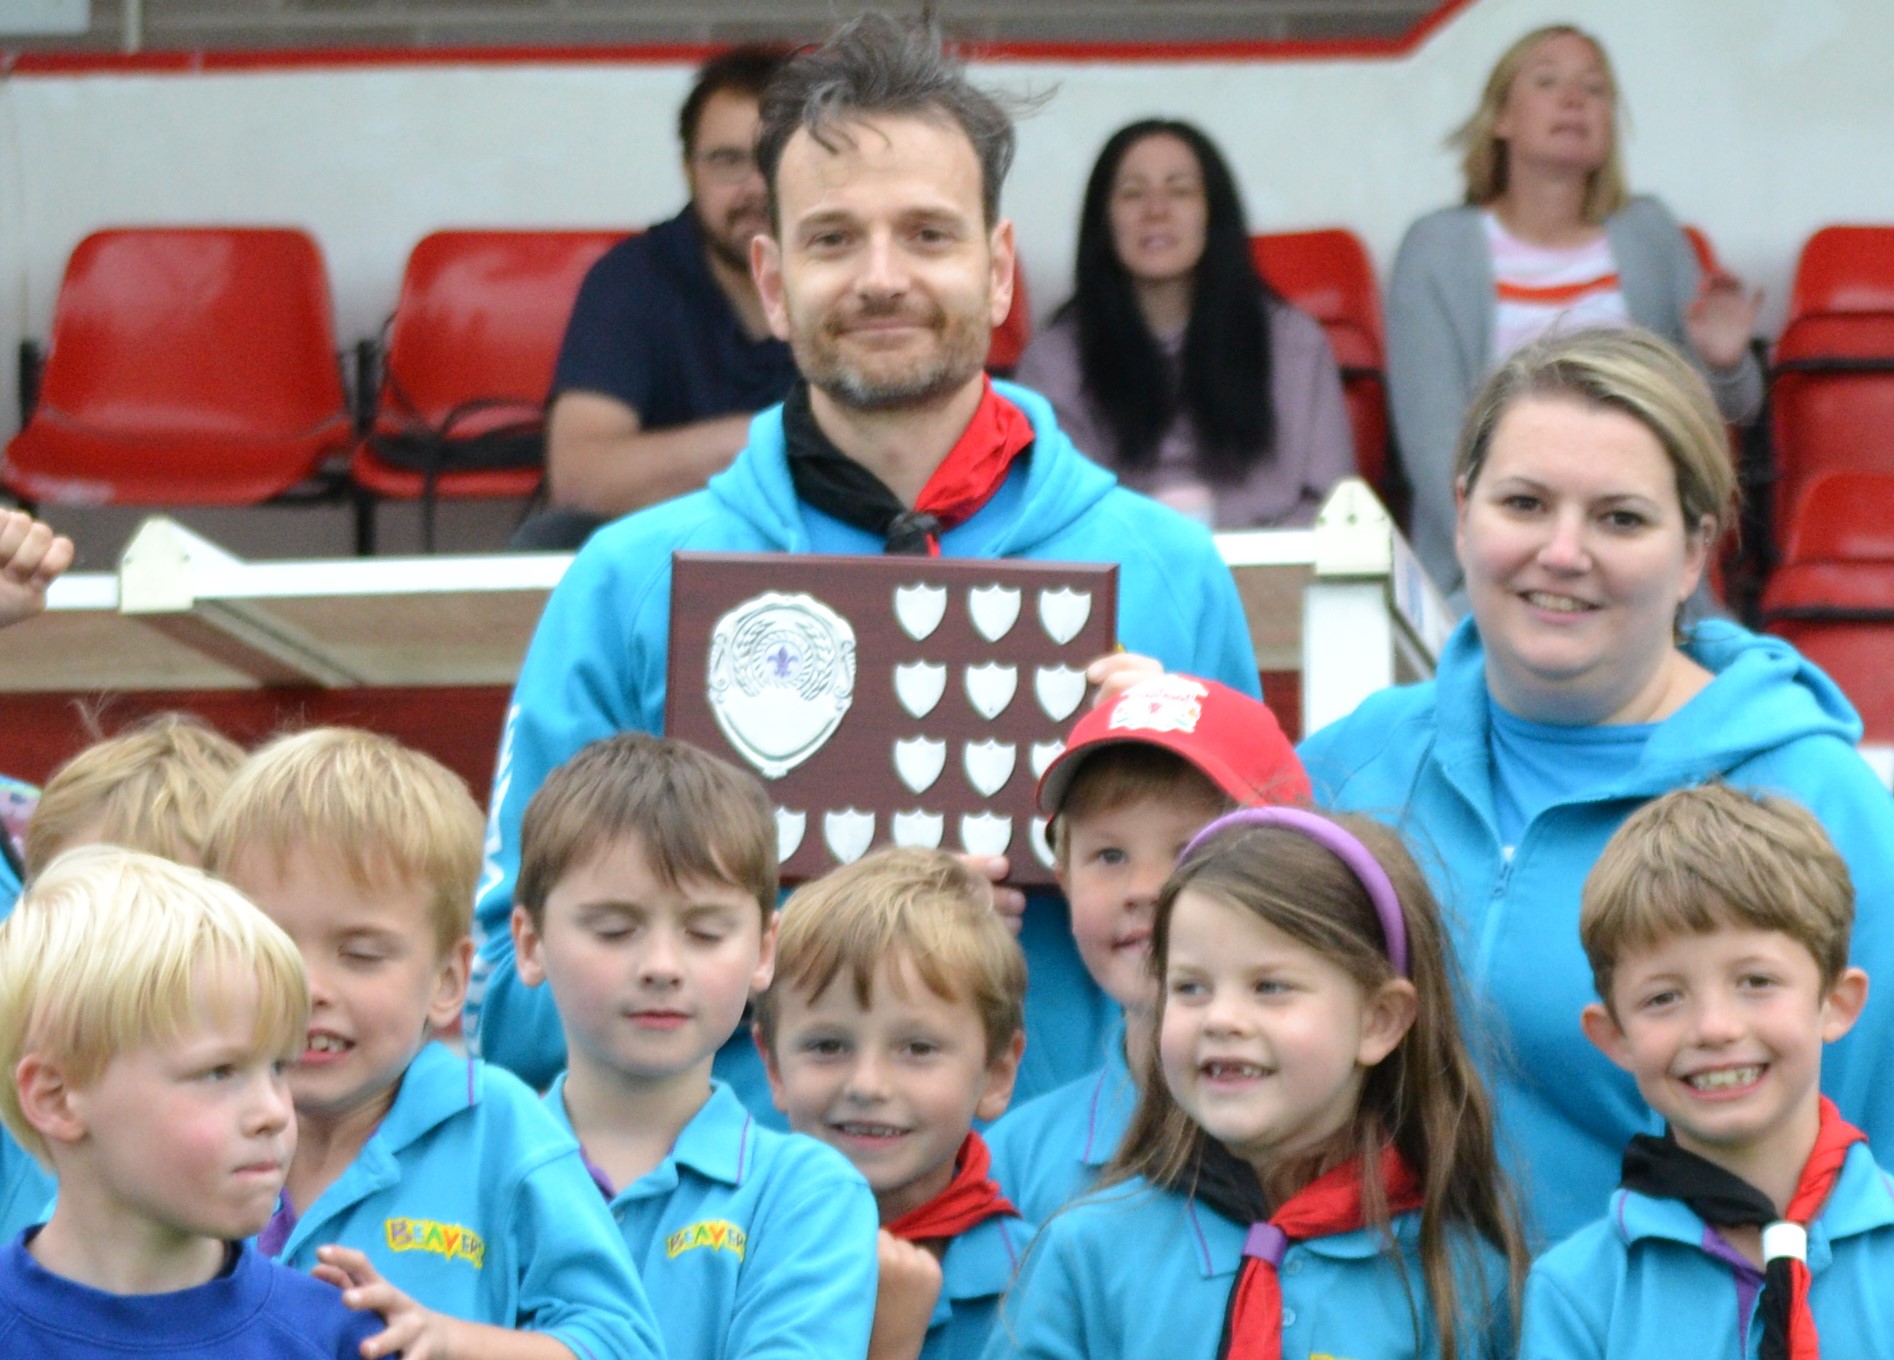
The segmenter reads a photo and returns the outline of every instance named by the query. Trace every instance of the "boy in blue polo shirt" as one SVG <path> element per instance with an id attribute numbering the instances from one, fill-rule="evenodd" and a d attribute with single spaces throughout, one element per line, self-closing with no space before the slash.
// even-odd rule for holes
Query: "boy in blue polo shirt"
<path id="1" fill-rule="evenodd" d="M 384 1314 L 389 1327 L 363 1350 L 368 1360 L 393 1353 L 559 1360 L 650 1360 L 663 1352 L 644 1292 L 609 1216 L 598 1202 L 576 1145 L 518 1080 L 430 1040 L 457 1020 L 468 977 L 470 906 L 480 857 L 481 817 L 458 778 L 432 759 L 368 731 L 328 727 L 277 739 L 247 761 L 219 807 L 206 850 L 207 864 L 248 893 L 294 939 L 308 968 L 313 1006 L 303 1047 L 289 1077 L 301 1132 L 283 1199 L 259 1241 L 268 1254 L 344 1285 L 346 1302 Z"/>
<path id="2" fill-rule="evenodd" d="M 1175 673 L 1141 680 L 1085 713 L 1071 730 L 1064 752 L 1047 767 L 1038 789 L 1039 808 L 1049 817 L 1057 878 L 1070 903 L 1070 923 L 1080 957 L 1098 987 L 1121 1008 L 1099 1070 L 1018 1106 L 988 1131 L 994 1179 L 1028 1219 L 1041 1222 L 1094 1183 L 1118 1147 L 1138 1101 L 1138 1082 L 1150 1056 L 1156 985 L 1149 972 L 1151 926 L 1157 894 L 1189 839 L 1209 821 L 1239 805 L 1308 801 L 1309 784 L 1295 753 L 1266 705 L 1214 682 Z"/>
<path id="3" fill-rule="evenodd" d="M 783 905 L 774 980 L 756 1008 L 756 1031 L 775 1101 L 793 1127 L 837 1148 L 869 1179 L 882 1228 L 861 1241 L 880 1255 L 881 1280 L 871 1360 L 970 1360 L 980 1354 L 1032 1231 L 989 1176 L 989 1153 L 973 1122 L 998 1118 L 1010 1099 L 1024 1045 L 1025 956 L 992 904 L 992 886 L 960 858 L 938 850 L 890 849 L 869 855 L 801 888 Z"/>
<path id="4" fill-rule="evenodd" d="M 1584 886 L 1579 927 L 1600 998 L 1582 1015 L 1586 1034 L 1632 1076 L 1667 1130 L 1633 1139 L 1607 1216 L 1549 1251 L 1532 1270 L 1526 1291 L 1521 1355 L 1527 1360 L 1789 1356 L 1813 1360 L 1818 1328 L 1822 1352 L 1835 1357 L 1878 1353 L 1894 1329 L 1894 1190 L 1863 1139 L 1820 1092 L 1821 1047 L 1847 1033 L 1866 1002 L 1867 977 L 1846 963 L 1855 905 L 1847 868 L 1813 816 L 1788 800 L 1708 784 L 1656 799 L 1629 818 L 1606 846 Z"/>
<path id="5" fill-rule="evenodd" d="M 90 1360 L 160 1352 L 177 1360 L 354 1360 L 382 1321 L 349 1309 L 334 1288 L 271 1262 L 245 1242 L 270 1216 L 296 1137 L 284 1070 L 301 1043 L 310 995 L 295 945 L 237 892 L 197 871 L 115 846 L 72 851 L 36 878 L 0 934 L 0 1115 L 25 1146 L 57 1172 L 61 1191 L 50 1221 L 17 1234 L 0 1249 L 0 1354 L 44 1360 Z"/>
<path id="6" fill-rule="evenodd" d="M 592 1203 L 607 1202 L 650 1290 L 670 1360 L 720 1360 L 752 1355 L 857 1360 L 867 1352 L 876 1288 L 873 1199 L 863 1179 L 843 1158 L 813 1140 L 758 1126 L 731 1089 L 710 1077 L 713 1056 L 741 1025 L 749 998 L 769 984 L 773 963 L 777 868 L 775 819 L 755 778 L 685 743 L 630 732 L 589 745 L 548 776 L 524 814 L 513 926 L 522 982 L 550 985 L 564 1031 L 569 1065 L 544 1098 L 553 1115 L 576 1134 L 593 1175 Z"/>

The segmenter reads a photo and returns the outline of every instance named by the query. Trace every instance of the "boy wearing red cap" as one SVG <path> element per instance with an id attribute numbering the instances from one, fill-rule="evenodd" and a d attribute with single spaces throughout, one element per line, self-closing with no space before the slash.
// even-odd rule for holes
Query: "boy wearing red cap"
<path id="1" fill-rule="evenodd" d="M 1208 822 L 1240 805 L 1307 802 L 1310 790 L 1306 775 L 1273 714 L 1264 704 L 1216 683 L 1181 674 L 1157 674 L 1131 685 L 1083 715 L 1042 777 L 1037 799 L 1050 824 L 1057 877 L 1068 899 L 1077 950 L 1093 980 L 1124 1012 L 1108 1039 L 1104 1063 L 1097 1071 L 1022 1104 L 989 1132 L 994 1178 L 1029 1220 L 1042 1221 L 1091 1184 L 1117 1147 L 1137 1101 L 1138 1085 L 1150 1058 L 1156 983 L 1149 973 L 1150 932 L 1156 897 L 1185 844 Z"/>

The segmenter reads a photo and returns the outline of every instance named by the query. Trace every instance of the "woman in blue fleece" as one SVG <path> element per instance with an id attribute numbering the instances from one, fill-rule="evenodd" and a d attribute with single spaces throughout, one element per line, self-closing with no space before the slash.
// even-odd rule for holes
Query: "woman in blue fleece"
<path id="1" fill-rule="evenodd" d="M 1374 695 L 1352 715 L 1307 739 L 1301 752 L 1319 803 L 1379 815 L 1406 832 L 1449 916 L 1467 983 L 1487 1012 L 1487 1071 L 1532 1226 L 1550 1243 L 1591 1219 L 1618 1178 L 1619 1156 L 1630 1134 L 1656 1130 L 1632 1083 L 1583 1039 L 1577 1018 L 1593 992 L 1576 927 L 1580 885 L 1606 840 L 1632 810 L 1665 791 L 1713 778 L 1788 795 L 1813 809 L 1848 862 L 1862 910 L 1852 963 L 1894 980 L 1894 801 L 1855 751 L 1862 723 L 1836 685 L 1786 643 L 1710 619 L 1677 636 L 1675 619 L 1734 513 L 1735 491 L 1721 423 L 1705 381 L 1678 351 L 1643 331 L 1583 331 L 1548 337 L 1519 352 L 1492 376 L 1469 416 L 1456 465 L 1457 545 L 1473 613 L 1450 638 L 1433 681 Z M 1824 1089 L 1873 1140 L 1894 1141 L 1894 1082 L 1873 1081 L 1873 1057 L 1894 1043 L 1894 999 L 1876 998 L 1824 1068 Z"/>

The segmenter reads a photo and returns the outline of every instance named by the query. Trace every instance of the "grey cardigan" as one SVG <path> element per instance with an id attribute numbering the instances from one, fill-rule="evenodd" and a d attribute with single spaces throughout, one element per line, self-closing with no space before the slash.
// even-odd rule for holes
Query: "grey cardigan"
<path id="1" fill-rule="evenodd" d="M 1463 582 L 1454 549 L 1455 520 L 1452 469 L 1462 419 L 1492 365 L 1495 283 L 1479 207 L 1463 206 L 1439 210 L 1416 221 L 1405 235 L 1394 266 L 1387 311 L 1391 416 L 1400 457 L 1412 490 L 1411 541 L 1426 570 L 1445 595 L 1458 595 Z M 1691 353 L 1683 319 L 1698 291 L 1700 271 L 1694 254 L 1675 219 L 1655 197 L 1638 196 L 1606 221 L 1607 236 L 1631 319 Z M 1762 399 L 1762 376 L 1752 354 L 1733 370 L 1705 372 L 1724 418 L 1741 422 L 1753 416 Z"/>

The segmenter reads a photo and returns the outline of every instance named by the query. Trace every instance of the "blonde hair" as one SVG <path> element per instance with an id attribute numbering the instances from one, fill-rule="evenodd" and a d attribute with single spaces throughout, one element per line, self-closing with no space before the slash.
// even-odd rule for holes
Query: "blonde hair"
<path id="1" fill-rule="evenodd" d="M 1854 891 L 1847 865 L 1814 815 L 1791 799 L 1711 784 L 1676 790 L 1645 804 L 1625 820 L 1603 849 L 1583 884 L 1579 928 L 1599 997 L 1611 1008 L 1615 969 L 1628 955 L 1652 949 L 1674 937 L 1743 928 L 1780 932 L 1806 948 L 1817 963 L 1825 989 L 1846 969 L 1854 914 Z"/>
<path id="2" fill-rule="evenodd" d="M 629 731 L 588 745 L 550 774 L 531 798 L 522 821 L 515 900 L 540 925 L 548 895 L 569 872 L 605 847 L 635 838 L 648 869 L 668 888 L 687 878 L 725 883 L 755 896 L 765 929 L 775 913 L 778 885 L 776 826 L 767 795 L 755 776 L 684 742 Z"/>
<path id="3" fill-rule="evenodd" d="M 47 783 L 29 821 L 23 849 L 26 876 L 36 875 L 80 835 L 96 829 L 96 839 L 191 864 L 200 863 L 214 808 L 245 758 L 244 749 L 192 714 L 162 711 L 86 748 L 59 768 Z"/>
<path id="4" fill-rule="evenodd" d="M 774 983 L 755 1005 L 755 1020 L 765 1046 L 773 1051 L 780 991 L 788 988 L 811 997 L 820 996 L 846 970 L 860 1006 L 872 1004 L 875 976 L 885 962 L 904 960 L 929 990 L 947 1001 L 969 1001 L 981 1019 L 989 1063 L 998 1057 L 1022 1028 L 1027 966 L 1018 943 L 993 907 L 991 885 L 954 855 L 942 851 L 900 848 L 877 851 L 808 884 L 789 897 L 780 914 Z"/>
<path id="5" fill-rule="evenodd" d="M 443 955 L 470 932 L 473 897 L 481 865 L 483 816 L 459 777 L 431 757 L 382 735 L 354 728 L 326 726 L 279 738 L 258 750 L 242 768 L 218 808 L 205 852 L 205 867 L 225 875 L 240 855 L 269 855 L 279 867 L 298 849 L 339 864 L 359 890 L 372 894 L 398 884 L 428 891 L 437 951 Z"/>
<path id="6" fill-rule="evenodd" d="M 64 854 L 37 876 L 0 929 L 0 1063 L 8 1077 L 0 1083 L 0 1119 L 32 1156 L 49 1165 L 48 1143 L 24 1118 L 14 1073 L 27 1053 L 43 1054 L 62 1064 L 68 1082 L 81 1089 L 98 1080 L 113 1057 L 134 1048 L 174 1041 L 196 1023 L 224 1014 L 236 984 L 257 987 L 255 1051 L 293 1055 L 302 1041 L 311 1004 L 301 956 L 288 936 L 236 890 L 191 867 L 117 846 L 88 846 Z"/>
<path id="7" fill-rule="evenodd" d="M 1709 547 L 1734 523 L 1739 492 L 1725 428 L 1703 376 L 1680 351 L 1658 336 L 1642 329 L 1605 327 L 1553 332 L 1519 349 L 1490 376 L 1473 403 L 1463 426 L 1456 457 L 1455 480 L 1470 493 L 1489 455 L 1494 434 L 1506 412 L 1530 398 L 1562 398 L 1628 415 L 1655 436 L 1672 468 L 1686 536 L 1695 535 L 1706 517 L 1710 522 Z"/>
<path id="8" fill-rule="evenodd" d="M 1527 59 L 1540 44 L 1553 37 L 1569 35 L 1587 42 L 1596 53 L 1608 83 L 1614 131 L 1606 160 L 1590 177 L 1583 209 L 1586 221 L 1599 224 L 1626 205 L 1628 196 L 1616 126 L 1620 109 L 1619 86 L 1603 46 L 1595 37 L 1571 24 L 1555 24 L 1532 30 L 1510 46 L 1491 70 L 1474 113 L 1448 137 L 1448 146 L 1461 149 L 1466 204 L 1482 207 L 1500 197 L 1508 186 L 1507 146 L 1494 132 L 1507 98 Z"/>

